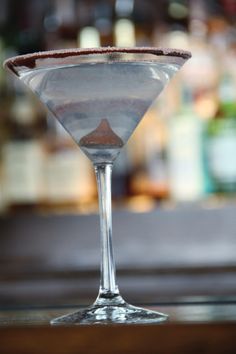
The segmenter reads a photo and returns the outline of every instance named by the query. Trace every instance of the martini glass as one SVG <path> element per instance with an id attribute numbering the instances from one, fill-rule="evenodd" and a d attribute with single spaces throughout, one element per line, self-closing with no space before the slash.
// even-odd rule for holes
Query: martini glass
<path id="1" fill-rule="evenodd" d="M 111 180 L 112 166 L 114 161 L 153 101 L 162 91 L 170 79 L 180 68 L 191 55 L 189 52 L 171 49 L 149 48 L 122 48 L 108 47 L 95 49 L 76 49 L 52 51 L 29 54 L 8 59 L 4 65 L 30 88 L 53 114 L 92 162 L 94 166 L 97 182 L 99 200 L 101 245 L 101 278 L 98 296 L 95 302 L 89 307 L 67 315 L 52 320 L 51 324 L 68 324 L 149 323 L 158 323 L 166 320 L 168 316 L 164 314 L 130 305 L 120 295 L 116 281 L 112 242 L 111 191 Z"/>

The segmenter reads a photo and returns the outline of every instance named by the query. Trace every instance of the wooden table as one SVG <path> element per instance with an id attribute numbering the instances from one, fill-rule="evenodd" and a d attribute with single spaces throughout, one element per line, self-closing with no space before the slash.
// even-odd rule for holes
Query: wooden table
<path id="1" fill-rule="evenodd" d="M 123 325 L 67 326 L 50 326 L 49 321 L 56 316 L 72 312 L 76 309 L 68 306 L 42 308 L 38 307 L 26 308 L 7 308 L 0 310 L 0 354 L 55 354 L 100 353 L 106 354 L 115 353 L 135 353 L 194 354 L 236 354 L 236 299 L 231 297 L 219 300 L 210 298 L 203 302 L 200 298 L 168 304 L 155 304 L 144 306 L 170 315 L 170 320 L 164 324 L 154 325 Z"/>

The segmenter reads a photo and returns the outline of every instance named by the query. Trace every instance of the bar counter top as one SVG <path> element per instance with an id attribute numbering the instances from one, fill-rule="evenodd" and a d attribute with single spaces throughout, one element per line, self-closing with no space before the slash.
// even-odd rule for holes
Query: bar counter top
<path id="1" fill-rule="evenodd" d="M 100 353 L 107 354 L 120 353 L 155 354 L 236 354 L 236 231 L 235 205 L 224 208 L 213 209 L 181 209 L 170 211 L 154 211 L 150 213 L 142 214 L 119 212 L 114 214 L 114 237 L 118 284 L 122 295 L 132 304 L 149 308 L 169 314 L 169 321 L 161 324 L 149 325 L 103 325 L 53 326 L 49 324 L 51 319 L 74 311 L 91 303 L 96 297 L 99 284 L 99 258 L 98 215 L 30 216 L 4 217 L 0 218 L 1 239 L 0 258 L 0 354 L 55 354 Z"/>
<path id="2" fill-rule="evenodd" d="M 24 307 L 0 309 L 0 354 L 39 354 L 50 353 L 65 354 L 88 353 L 164 353 L 199 354 L 203 353 L 212 354 L 236 354 L 236 298 L 232 298 L 216 299 L 217 298 L 183 300 L 173 303 L 145 304 L 144 307 L 169 314 L 169 319 L 166 323 L 151 325 L 99 325 L 53 326 L 49 324 L 50 319 L 76 310 L 82 306 L 40 307 Z"/>

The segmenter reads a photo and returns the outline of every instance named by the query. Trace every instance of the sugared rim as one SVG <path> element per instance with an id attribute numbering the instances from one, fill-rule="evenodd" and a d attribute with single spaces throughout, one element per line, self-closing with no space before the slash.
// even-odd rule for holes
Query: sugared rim
<path id="1" fill-rule="evenodd" d="M 168 56 L 179 57 L 187 60 L 191 57 L 191 53 L 188 51 L 176 49 L 169 48 L 147 47 L 135 47 L 131 48 L 113 47 L 102 47 L 98 48 L 89 48 L 87 49 L 83 48 L 63 49 L 48 51 L 37 52 L 18 56 L 7 59 L 4 63 L 4 66 L 17 74 L 15 68 L 23 66 L 33 70 L 36 66 L 35 60 L 39 59 L 48 58 L 64 58 L 70 56 L 83 55 L 98 54 L 121 53 L 129 53 L 152 54 L 158 56 Z"/>

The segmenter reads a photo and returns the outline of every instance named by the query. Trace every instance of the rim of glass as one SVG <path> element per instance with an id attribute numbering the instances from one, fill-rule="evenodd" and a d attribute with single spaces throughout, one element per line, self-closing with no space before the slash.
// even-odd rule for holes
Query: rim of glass
<path id="1" fill-rule="evenodd" d="M 104 61 L 108 60 L 115 61 L 113 60 L 131 61 L 137 59 L 137 55 L 140 60 L 151 60 L 157 61 L 157 57 L 161 58 L 166 57 L 172 57 L 178 60 L 186 60 L 190 58 L 191 54 L 189 51 L 171 48 L 145 47 L 131 47 L 127 48 L 123 47 L 102 47 L 98 48 L 82 48 L 62 49 L 38 52 L 31 53 L 17 56 L 8 59 L 4 62 L 3 66 L 18 75 L 21 70 L 32 70 L 47 66 L 54 65 L 53 61 L 59 63 L 59 65 L 68 65 L 65 59 L 76 57 L 82 62 L 86 61 L 91 62 L 95 59 L 99 61 L 99 57 Z"/>

